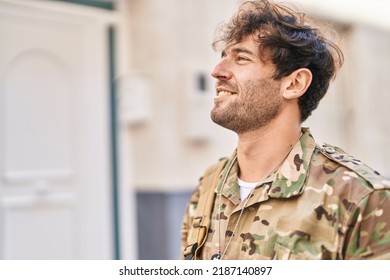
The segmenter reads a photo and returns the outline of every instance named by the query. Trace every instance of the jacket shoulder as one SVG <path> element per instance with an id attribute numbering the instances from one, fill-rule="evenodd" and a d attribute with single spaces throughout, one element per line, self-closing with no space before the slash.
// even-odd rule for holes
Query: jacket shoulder
<path id="1" fill-rule="evenodd" d="M 325 143 L 320 147 L 320 151 L 324 156 L 333 161 L 351 170 L 357 174 L 365 180 L 375 189 L 390 189 L 390 179 L 382 175 L 377 171 L 368 166 L 360 160 L 345 151 L 339 147 Z"/>
<path id="2" fill-rule="evenodd" d="M 197 198 L 204 193 L 208 192 L 211 187 L 212 179 L 216 177 L 214 176 L 218 176 L 221 174 L 215 174 L 218 172 L 223 168 L 228 160 L 228 158 L 226 157 L 222 157 L 224 158 L 221 158 L 216 162 L 206 168 L 203 174 L 199 179 L 199 183 L 197 187 L 194 191 L 193 193 L 193 197 L 197 197 Z"/>
<path id="3" fill-rule="evenodd" d="M 213 164 L 206 169 L 204 173 L 203 177 L 206 176 L 212 175 L 214 173 L 219 169 L 221 169 L 226 163 L 228 159 L 227 157 L 223 157 L 223 158 L 218 159 L 218 161 Z"/>

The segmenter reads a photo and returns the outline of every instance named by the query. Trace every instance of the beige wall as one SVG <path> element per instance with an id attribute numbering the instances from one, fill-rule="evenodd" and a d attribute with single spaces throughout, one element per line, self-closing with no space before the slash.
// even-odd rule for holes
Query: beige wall
<path id="1" fill-rule="evenodd" d="M 346 75 L 344 83 L 345 84 L 344 99 L 346 104 L 350 103 L 348 112 L 345 115 L 345 130 L 348 132 L 346 145 L 356 154 L 383 174 L 390 175 L 390 164 L 388 158 L 390 154 L 390 119 L 388 116 L 390 101 L 390 91 L 388 86 L 390 69 L 390 31 L 374 28 L 369 25 L 353 25 L 351 32 L 348 37 L 348 43 L 346 51 L 348 56 L 348 60 L 345 70 Z"/>
<path id="2" fill-rule="evenodd" d="M 230 16 L 240 1 L 214 0 L 131 0 L 127 7 L 130 20 L 130 64 L 133 70 L 141 72 L 147 77 L 150 97 L 150 111 L 141 122 L 130 123 L 128 127 L 131 141 L 133 166 L 134 183 L 137 188 L 143 190 L 192 190 L 206 167 L 220 157 L 230 155 L 235 146 L 236 138 L 234 134 L 215 125 L 209 119 L 209 111 L 212 105 L 213 83 L 210 84 L 210 91 L 200 94 L 194 91 L 193 76 L 200 71 L 208 76 L 219 55 L 213 52 L 210 46 L 216 25 Z M 390 175 L 390 166 L 385 157 L 389 154 L 390 122 L 385 116 L 389 101 L 389 91 L 386 85 L 390 62 L 390 31 L 385 27 L 367 23 L 361 23 L 357 20 L 339 21 L 332 16 L 332 20 L 343 27 L 341 35 L 343 48 L 346 56 L 346 62 L 336 81 L 331 87 L 328 94 L 313 115 L 305 124 L 310 126 L 319 143 L 326 142 L 341 146 L 384 173 Z M 320 14 L 326 20 L 326 11 Z"/>

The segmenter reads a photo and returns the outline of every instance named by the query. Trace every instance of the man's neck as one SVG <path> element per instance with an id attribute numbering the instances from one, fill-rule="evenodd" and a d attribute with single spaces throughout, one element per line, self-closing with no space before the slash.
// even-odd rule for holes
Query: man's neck
<path id="1" fill-rule="evenodd" d="M 263 180 L 279 167 L 299 139 L 301 132 L 300 124 L 292 125 L 291 124 L 280 127 L 276 127 L 272 125 L 253 131 L 238 135 L 237 158 L 240 169 L 239 174 L 239 179 L 249 182 L 255 182 Z"/>

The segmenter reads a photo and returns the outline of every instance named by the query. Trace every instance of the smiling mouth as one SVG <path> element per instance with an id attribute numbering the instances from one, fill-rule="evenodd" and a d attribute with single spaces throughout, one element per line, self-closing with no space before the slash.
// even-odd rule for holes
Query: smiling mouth
<path id="1" fill-rule="evenodd" d="M 235 93 L 228 91 L 220 90 L 222 91 L 217 91 L 217 97 L 227 96 L 235 94 Z"/>

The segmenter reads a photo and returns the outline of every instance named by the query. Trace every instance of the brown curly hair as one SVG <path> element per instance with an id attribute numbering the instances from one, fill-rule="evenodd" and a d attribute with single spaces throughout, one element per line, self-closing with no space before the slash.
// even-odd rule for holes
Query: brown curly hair
<path id="1" fill-rule="evenodd" d="M 236 44 L 249 35 L 256 35 L 256 39 L 259 44 L 259 53 L 263 60 L 268 60 L 275 64 L 276 68 L 273 78 L 277 80 L 289 75 L 294 71 L 300 68 L 308 68 L 312 73 L 312 81 L 306 92 L 299 99 L 299 104 L 302 122 L 306 120 L 317 107 L 320 101 L 328 89 L 330 81 L 335 77 L 337 70 L 343 65 L 343 53 L 337 45 L 323 36 L 318 28 L 310 26 L 305 23 L 305 14 L 296 11 L 291 8 L 265 0 L 244 2 L 232 19 L 221 27 L 219 35 L 213 42 L 214 49 L 217 50 L 230 45 Z"/>

